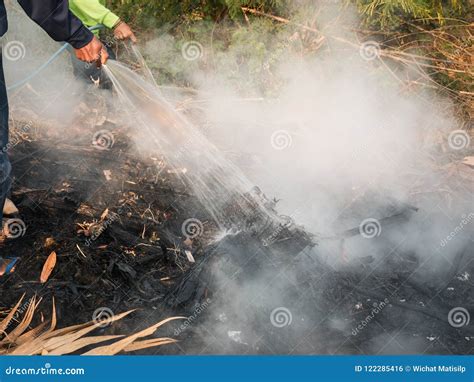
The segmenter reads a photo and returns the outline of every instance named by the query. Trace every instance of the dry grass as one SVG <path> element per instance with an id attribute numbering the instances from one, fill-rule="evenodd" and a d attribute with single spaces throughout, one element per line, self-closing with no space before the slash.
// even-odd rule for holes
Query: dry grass
<path id="1" fill-rule="evenodd" d="M 154 333 L 158 328 L 170 321 L 184 318 L 182 317 L 172 317 L 159 322 L 146 329 L 128 336 L 117 335 L 86 336 L 90 333 L 101 326 L 110 324 L 123 318 L 130 314 L 133 310 L 119 314 L 105 320 L 98 322 L 93 321 L 60 329 L 56 329 L 57 322 L 54 302 L 50 321 L 43 321 L 35 327 L 30 326 L 41 300 L 34 296 L 28 302 L 24 302 L 24 294 L 16 305 L 10 310 L 8 314 L 0 323 L 0 355 L 60 355 L 78 352 L 82 354 L 93 355 L 112 355 L 124 352 L 130 352 L 173 343 L 177 341 L 169 337 L 144 339 Z M 82 348 L 93 346 L 91 350 L 81 353 Z M 105 345 L 97 346 L 104 343 Z"/>
<path id="2" fill-rule="evenodd" d="M 365 41 L 378 41 L 380 46 L 378 62 L 382 63 L 393 77 L 408 90 L 414 87 L 422 87 L 436 90 L 448 95 L 456 101 L 458 108 L 464 113 L 463 118 L 468 120 L 474 118 L 474 84 L 473 80 L 474 72 L 474 24 L 465 20 L 450 19 L 448 24 L 432 29 L 428 29 L 416 24 L 405 23 L 412 32 L 394 32 L 386 33 L 381 31 L 359 30 L 350 29 Z M 363 47 L 363 41 L 355 41 L 331 34 L 326 34 L 315 25 L 303 25 L 284 18 L 249 8 L 243 7 L 242 12 L 268 18 L 276 22 L 292 25 L 308 33 L 314 34 L 317 42 L 314 46 L 316 51 L 327 42 L 335 41 L 351 47 L 356 51 Z M 403 70 L 399 73 L 394 70 L 394 63 Z M 411 75 L 407 79 L 407 67 Z"/>

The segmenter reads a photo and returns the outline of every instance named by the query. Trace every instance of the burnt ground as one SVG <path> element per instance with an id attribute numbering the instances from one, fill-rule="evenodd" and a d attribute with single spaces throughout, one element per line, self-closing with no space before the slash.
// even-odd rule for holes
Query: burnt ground
<path id="1" fill-rule="evenodd" d="M 455 260 L 446 265 L 445 277 L 419 278 L 415 275 L 423 263 L 412 253 L 387 251 L 375 259 L 372 255 L 335 268 L 318 255 L 318 239 L 306 234 L 300 226 L 291 230 L 284 224 L 278 229 L 278 235 L 287 235 L 282 245 L 270 248 L 262 243 L 256 230 L 247 230 L 215 242 L 212 237 L 218 231 L 205 211 L 183 182 L 165 164 L 161 157 L 140 158 L 130 144 L 126 129 L 115 122 L 99 115 L 94 124 L 79 118 L 68 129 L 67 138 L 43 125 L 16 143 L 10 152 L 14 169 L 13 201 L 19 206 L 26 229 L 23 236 L 6 244 L 0 251 L 4 255 L 21 257 L 14 273 L 0 278 L 0 307 L 11 308 L 24 292 L 28 296 L 36 294 L 43 298 L 39 310 L 48 317 L 54 297 L 60 326 L 90 321 L 97 308 L 105 307 L 116 313 L 138 308 L 132 316 L 100 331 L 123 334 L 141 329 L 171 315 L 190 316 L 184 325 L 170 325 L 158 334 L 180 338 L 179 344 L 147 350 L 148 354 L 226 353 L 305 354 L 391 354 L 396 353 L 473 354 L 474 332 L 472 322 L 458 327 L 449 324 L 448 315 L 453 308 L 462 307 L 474 314 L 473 261 L 472 245 L 461 250 Z M 38 280 L 45 260 L 52 251 L 57 251 L 58 262 L 48 281 L 42 285 Z M 186 239 L 182 227 L 187 219 L 198 219 L 202 224 L 196 237 Z M 113 132 L 113 146 L 106 139 L 93 142 L 97 132 Z M 267 299 L 269 293 L 291 303 L 279 307 Z M 247 291 L 243 299 L 233 295 L 236 290 Z M 196 262 L 189 261 L 189 252 Z M 91 109 L 93 104 L 80 106 Z M 16 121 L 16 127 L 26 122 Z"/>

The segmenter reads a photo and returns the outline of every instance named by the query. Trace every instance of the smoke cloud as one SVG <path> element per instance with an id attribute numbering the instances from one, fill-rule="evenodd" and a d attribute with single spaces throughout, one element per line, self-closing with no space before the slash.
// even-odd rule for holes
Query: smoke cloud
<path id="1" fill-rule="evenodd" d="M 447 176 L 443 164 L 435 158 L 443 148 L 455 156 L 461 154 L 450 133 L 460 128 L 451 110 L 449 101 L 424 88 L 409 88 L 403 80 L 413 78 L 414 70 L 381 60 L 378 43 L 372 42 L 361 46 L 349 27 L 356 17 L 350 9 L 343 12 L 334 3 L 327 8 L 315 8 L 317 29 L 326 37 L 325 47 L 307 56 L 294 50 L 294 41 L 302 38 L 302 31 L 289 24 L 288 39 L 282 48 L 285 59 L 262 70 L 262 77 L 278 80 L 280 86 L 270 98 L 259 84 L 243 90 L 234 86 L 236 82 L 248 83 L 247 75 L 231 68 L 200 67 L 195 63 L 212 53 L 212 48 L 194 41 L 177 51 L 174 36 L 165 34 L 149 42 L 143 47 L 148 60 L 155 61 L 158 68 L 166 61 L 189 67 L 186 80 L 198 89 L 198 111 L 207 124 L 199 127 L 199 143 L 216 149 L 247 178 L 228 181 L 228 185 L 258 185 L 269 198 L 278 198 L 278 211 L 316 235 L 319 246 L 299 256 L 299 264 L 294 268 L 262 270 L 244 283 L 237 281 L 217 266 L 213 271 L 221 287 L 219 304 L 208 303 L 203 311 L 212 311 L 210 325 L 218 337 L 227 337 L 243 346 L 259 335 L 262 326 L 286 324 L 291 321 L 293 335 L 302 337 L 319 320 L 329 320 L 332 329 L 351 334 L 347 318 L 310 308 L 305 312 L 294 310 L 292 301 L 299 299 L 285 292 L 298 283 L 301 272 L 320 261 L 330 267 L 340 269 L 358 265 L 360 259 L 371 256 L 377 261 L 387 257 L 410 253 L 422 264 L 416 271 L 417 278 L 434 282 L 445 277 L 461 250 L 472 244 L 472 192 L 461 178 Z M 63 57 L 32 82 L 31 88 L 42 97 L 33 95 L 23 110 L 32 107 L 46 117 L 53 115 L 67 120 L 72 114 L 72 98 L 66 97 L 81 88 L 71 78 L 67 57 Z M 57 47 L 32 23 L 25 27 L 23 16 L 11 10 L 9 40 L 24 43 L 24 58 L 6 64 L 6 73 L 9 83 L 20 79 L 47 59 Z M 130 124 L 131 135 L 144 155 L 157 154 L 156 142 L 147 143 L 139 124 Z M 258 349 L 254 341 L 252 351 L 287 352 L 284 339 L 277 338 L 272 349 Z M 411 211 L 408 218 L 396 224 L 386 224 L 384 218 L 407 211 Z M 341 242 L 334 237 L 356 226 L 361 234 Z M 171 91 L 163 89 L 164 93 L 175 106 L 182 107 L 185 97 L 169 97 Z M 47 94 L 54 90 L 65 89 L 53 104 Z M 226 54 L 231 62 L 240 52 L 229 50 Z M 422 351 L 418 343 L 406 347 L 416 351 Z M 322 291 L 315 291 L 316 301 L 322 299 Z M 373 343 L 383 343 L 387 338 L 380 336 Z M 273 36 L 261 35 L 262 40 L 271 41 Z M 196 331 L 205 331 L 204 325 L 197 327 Z M 196 110 L 187 110 L 188 117 Z M 188 144 L 184 136 L 181 144 Z M 380 314 L 387 314 L 385 307 Z"/>

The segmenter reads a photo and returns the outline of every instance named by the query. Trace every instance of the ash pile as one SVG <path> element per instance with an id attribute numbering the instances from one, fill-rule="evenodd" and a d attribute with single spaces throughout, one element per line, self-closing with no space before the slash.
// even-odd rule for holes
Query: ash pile
<path id="1" fill-rule="evenodd" d="M 420 270 L 433 264 L 402 247 L 392 251 L 389 235 L 392 229 L 410 228 L 410 222 L 438 221 L 440 216 L 425 216 L 424 195 L 409 205 L 383 200 L 388 208 L 378 215 L 368 210 L 375 198 L 371 194 L 346 211 L 338 227 L 344 227 L 333 237 L 314 236 L 290 217 L 279 215 L 277 203 L 257 188 L 234 198 L 222 208 L 225 221 L 217 224 L 178 174 L 159 156 L 144 157 L 135 151 L 126 127 L 103 111 L 100 98 L 92 96 L 80 106 L 77 118 L 68 126 L 32 123 L 37 117 L 15 122 L 17 134 L 11 152 L 15 178 L 12 198 L 19 207 L 27 228 L 24 236 L 1 249 L 20 258 L 14 273 L 0 279 L 0 293 L 3 307 L 13 306 L 24 293 L 43 297 L 45 310 L 50 311 L 52 300 L 56 300 L 58 321 L 67 326 L 89 321 L 98 307 L 106 307 L 116 313 L 140 308 L 139 319 L 124 320 L 120 332 L 133 332 L 167 315 L 185 315 L 189 318 L 169 333 L 181 342 L 151 352 L 173 354 L 218 353 L 307 354 L 375 354 L 392 353 L 471 354 L 474 337 L 469 313 L 474 308 L 472 276 L 474 272 L 472 245 L 457 249 L 456 256 L 444 265 L 444 272 L 433 272 L 433 277 L 421 277 Z M 361 240 L 359 222 L 369 216 L 376 217 L 383 228 L 382 233 L 371 240 L 364 257 L 352 258 L 350 248 L 352 241 Z M 459 161 L 438 171 L 451 177 L 461 175 L 458 189 L 470 189 L 473 179 L 473 169 Z M 447 194 L 445 184 L 428 195 L 450 212 L 449 201 L 442 199 L 446 194 L 469 212 L 473 200 L 460 200 L 455 190 Z M 48 281 L 44 284 L 37 281 L 44 263 L 53 250 L 58 254 L 58 261 Z M 473 235 L 467 223 L 457 237 Z"/>

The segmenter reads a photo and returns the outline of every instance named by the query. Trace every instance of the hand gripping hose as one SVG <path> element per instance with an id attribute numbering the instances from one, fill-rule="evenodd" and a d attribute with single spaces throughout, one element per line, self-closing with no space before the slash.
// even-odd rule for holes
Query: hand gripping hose
<path id="1" fill-rule="evenodd" d="M 7 87 L 7 90 L 13 90 L 25 84 L 37 75 L 43 70 L 47 67 L 60 56 L 62 52 L 69 48 L 69 44 L 65 43 L 44 63 L 35 70 L 28 75 L 28 76 L 12 85 Z M 103 28 L 104 26 L 100 24 L 88 28 L 91 32 Z"/>

